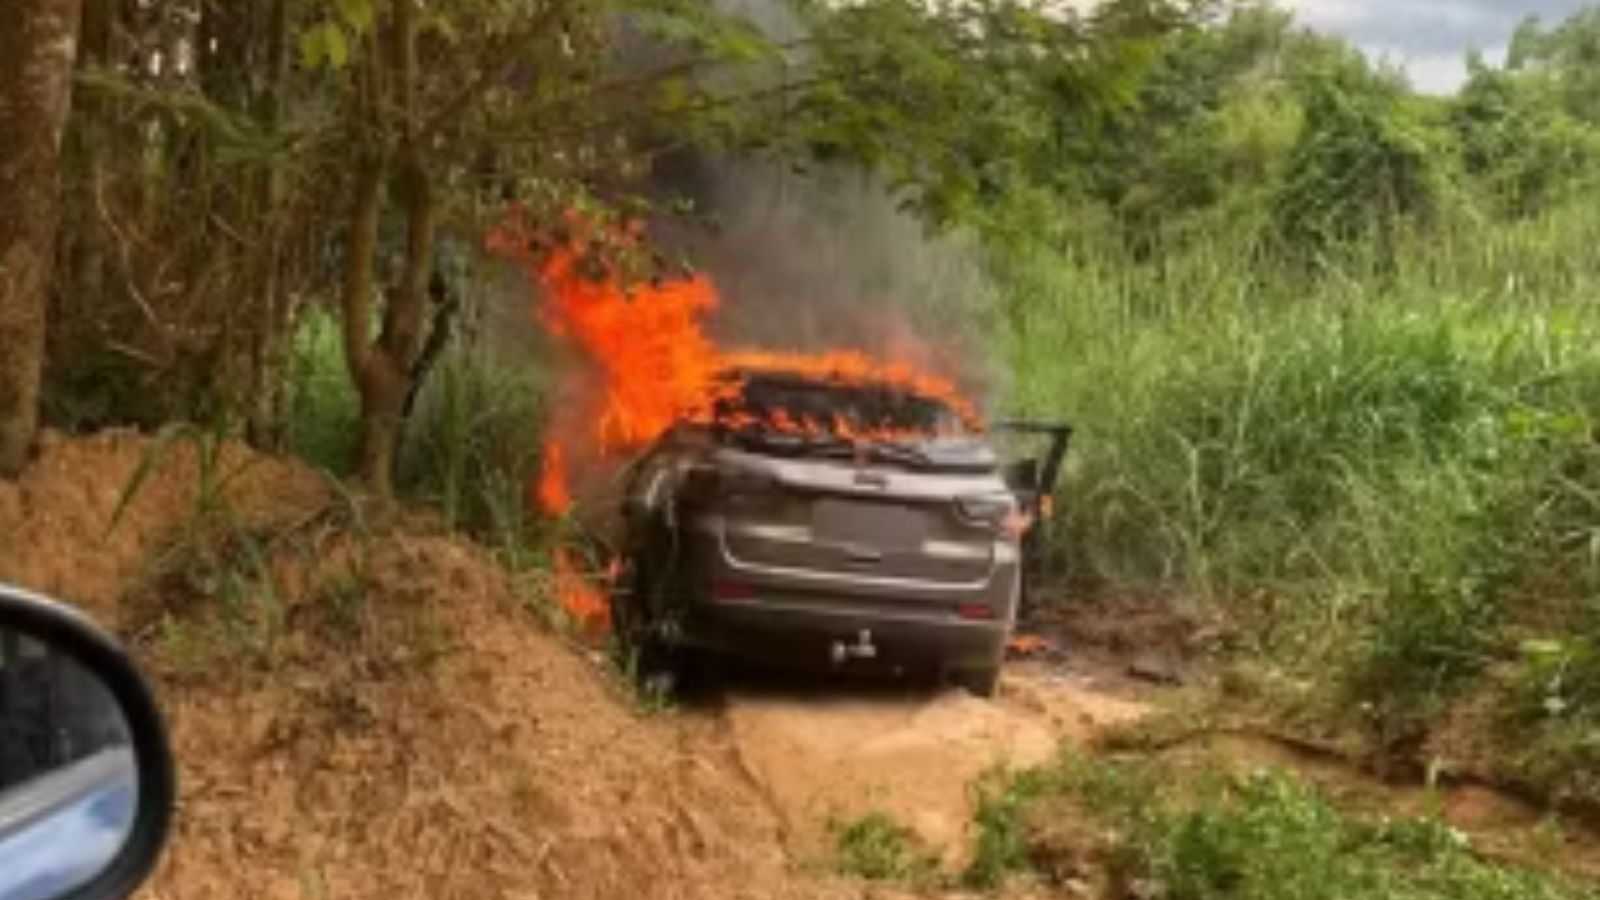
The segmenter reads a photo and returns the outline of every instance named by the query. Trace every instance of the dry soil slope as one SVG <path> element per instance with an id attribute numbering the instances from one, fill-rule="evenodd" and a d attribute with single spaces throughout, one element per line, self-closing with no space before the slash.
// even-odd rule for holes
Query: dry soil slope
<path id="1" fill-rule="evenodd" d="M 272 542 L 271 598 L 253 597 L 242 616 L 247 651 L 218 624 L 215 601 L 165 596 L 150 584 L 151 559 L 181 532 L 193 509 L 197 467 L 192 447 L 171 454 L 109 539 L 105 530 L 118 496 L 150 445 L 147 437 L 111 432 L 86 439 L 48 439 L 41 458 L 17 485 L 0 485 L 0 578 L 41 589 L 86 607 L 123 632 L 152 674 L 170 717 L 182 780 L 176 840 L 144 896 L 167 898 L 822 897 L 855 894 L 853 886 L 792 869 L 782 848 L 779 820 L 725 743 L 726 733 L 674 718 L 641 715 L 589 662 L 537 626 L 500 568 L 478 547 L 412 523 L 355 537 L 335 513 L 340 502 L 317 475 L 296 464 L 229 447 L 225 469 L 243 472 L 228 485 L 238 522 Z"/>

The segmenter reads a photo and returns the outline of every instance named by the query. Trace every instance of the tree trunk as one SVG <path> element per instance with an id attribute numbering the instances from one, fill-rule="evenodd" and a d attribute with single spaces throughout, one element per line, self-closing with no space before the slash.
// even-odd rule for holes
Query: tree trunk
<path id="1" fill-rule="evenodd" d="M 72 209 L 69 219 L 71 232 L 71 282 L 57 291 L 62 305 L 56 311 L 69 317 L 104 305 L 106 285 L 106 236 L 97 205 L 96 191 L 104 176 L 104 159 L 102 148 L 107 142 L 106 122 L 112 104 L 90 93 L 74 99 L 71 131 L 75 151 L 68 157 L 76 163 L 67 193 Z M 109 65 L 112 59 L 115 9 L 111 0 L 83 0 L 79 57 L 80 68 L 100 68 Z M 65 232 L 58 240 L 68 241 Z"/>
<path id="2" fill-rule="evenodd" d="M 6 13 L 0 16 L 0 477 L 14 477 L 25 464 L 37 429 L 47 303 L 60 205 L 58 190 L 61 140 L 69 107 L 81 8 L 79 0 L 10 0 Z"/>
<path id="3" fill-rule="evenodd" d="M 393 477 L 405 400 L 408 392 L 406 373 L 387 352 L 375 347 L 368 353 L 358 384 L 361 403 L 362 425 L 358 476 L 375 496 L 386 499 L 393 496 Z"/>
<path id="4" fill-rule="evenodd" d="M 435 236 L 435 211 L 430 182 L 417 154 L 407 148 L 400 178 L 408 229 L 404 271 L 396 288 L 388 296 L 384 311 L 383 328 L 378 340 L 367 348 L 356 379 L 362 402 L 362 443 L 359 474 L 371 491 L 382 497 L 392 496 L 394 466 L 398 451 L 408 396 L 411 392 L 413 365 L 420 354 Z"/>
<path id="5" fill-rule="evenodd" d="M 398 140 L 391 144 L 397 151 L 397 188 L 408 227 L 404 267 L 396 287 L 388 293 L 382 316 L 382 329 L 375 342 L 369 338 L 379 217 L 386 166 L 363 159 L 357 172 L 358 194 L 345 283 L 345 354 L 361 399 L 362 439 L 357 472 L 370 491 L 383 499 L 393 496 L 393 478 L 412 366 L 421 348 L 434 246 L 437 215 L 431 182 L 418 141 L 417 62 L 417 29 L 412 0 L 395 0 L 385 37 L 371 50 L 368 85 L 382 85 L 368 97 L 368 111 L 383 136 L 384 115 L 398 114 Z"/>
<path id="6" fill-rule="evenodd" d="M 258 201 L 265 232 L 254 284 L 258 290 L 257 319 L 252 350 L 251 394 L 248 415 L 248 438 L 258 448 L 273 450 L 280 448 L 286 395 L 285 376 L 288 343 L 296 316 L 283 279 L 285 183 L 281 167 L 270 163 L 259 176 Z M 268 10 L 266 53 L 270 75 L 268 83 L 257 100 L 255 116 L 267 132 L 276 133 L 280 127 L 283 96 L 288 89 L 289 33 L 288 0 L 272 0 Z"/>
<path id="7" fill-rule="evenodd" d="M 385 394 L 385 380 L 377 365 L 370 335 L 373 315 L 373 300 L 376 287 L 375 255 L 377 251 L 385 169 L 381 153 L 361 154 L 356 163 L 355 191 L 345 265 L 342 303 L 345 356 L 348 369 L 361 401 L 362 447 L 358 470 L 368 485 L 381 494 L 388 492 L 388 478 L 375 482 L 372 466 L 383 456 L 380 408 Z"/>

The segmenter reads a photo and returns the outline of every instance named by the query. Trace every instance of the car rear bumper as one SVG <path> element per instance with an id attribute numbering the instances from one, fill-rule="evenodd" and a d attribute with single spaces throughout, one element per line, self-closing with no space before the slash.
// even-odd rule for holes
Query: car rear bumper
<path id="1" fill-rule="evenodd" d="M 770 597 L 727 601 L 705 600 L 692 606 L 684 623 L 683 640 L 688 645 L 761 663 L 813 670 L 862 670 L 917 671 L 991 668 L 1000 665 L 1012 626 L 1008 620 L 967 620 L 953 615 L 888 612 L 877 607 L 853 607 L 846 601 L 811 602 Z"/>

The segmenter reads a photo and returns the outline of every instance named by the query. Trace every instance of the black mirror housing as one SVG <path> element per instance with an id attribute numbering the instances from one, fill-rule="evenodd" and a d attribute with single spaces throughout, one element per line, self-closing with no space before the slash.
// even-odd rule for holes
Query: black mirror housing
<path id="1" fill-rule="evenodd" d="M 131 825 L 121 846 L 90 879 L 44 892 L 46 900 L 119 900 L 132 894 L 152 873 L 168 838 L 176 795 L 175 767 L 166 726 L 147 680 L 115 639 L 86 615 L 60 602 L 0 583 L 0 633 L 20 636 L 59 658 L 65 658 L 105 688 L 121 717 L 134 765 L 136 803 Z M 8 892 L 0 871 L 0 895 Z"/>

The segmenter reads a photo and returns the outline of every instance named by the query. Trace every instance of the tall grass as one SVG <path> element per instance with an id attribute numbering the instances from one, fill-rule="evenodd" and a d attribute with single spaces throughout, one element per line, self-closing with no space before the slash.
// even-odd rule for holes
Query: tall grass
<path id="1" fill-rule="evenodd" d="M 1349 688 L 1397 714 L 1424 714 L 1457 683 L 1508 652 L 1508 626 L 1526 620 L 1523 598 L 1538 593 L 1548 629 L 1583 620 L 1600 565 L 1600 467 L 1594 425 L 1600 404 L 1600 310 L 1594 301 L 1600 266 L 1591 249 L 1600 233 L 1600 212 L 1575 206 L 1529 222 L 1407 239 L 1398 268 L 1332 267 L 1317 274 L 1251 265 L 1246 246 L 1223 235 L 1152 263 L 1134 264 L 1109 251 L 1023 257 L 1007 265 L 1008 323 L 1001 351 L 1018 374 L 1012 402 L 1022 411 L 1076 421 L 1080 437 L 1062 497 L 1079 563 L 1112 582 L 1181 583 L 1189 593 L 1254 619 L 1263 648 L 1322 667 L 1332 657 L 1345 662 Z"/>
<path id="2" fill-rule="evenodd" d="M 527 505 L 527 480 L 538 470 L 542 431 L 546 420 L 546 377 L 533 360 L 515 361 L 496 358 L 486 351 L 457 343 L 444 353 L 420 396 L 408 426 L 399 483 L 410 494 L 438 506 L 452 527 L 466 528 L 505 541 L 528 532 L 536 515 Z"/>

